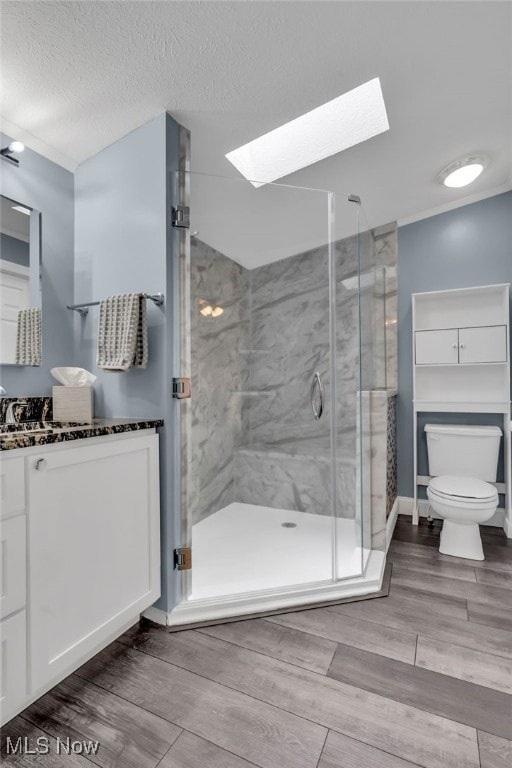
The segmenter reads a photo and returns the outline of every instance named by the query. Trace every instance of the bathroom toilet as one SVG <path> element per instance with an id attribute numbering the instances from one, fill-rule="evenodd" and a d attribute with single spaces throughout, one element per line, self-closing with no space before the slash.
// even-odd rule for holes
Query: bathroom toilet
<path id="1" fill-rule="evenodd" d="M 484 559 L 479 526 L 492 517 L 498 505 L 498 492 L 493 484 L 496 480 L 500 442 L 502 433 L 498 427 L 445 425 L 426 424 L 426 430 L 430 480 L 427 490 L 427 496 L 433 511 L 444 519 L 439 551 L 449 555 L 478 560 Z"/>

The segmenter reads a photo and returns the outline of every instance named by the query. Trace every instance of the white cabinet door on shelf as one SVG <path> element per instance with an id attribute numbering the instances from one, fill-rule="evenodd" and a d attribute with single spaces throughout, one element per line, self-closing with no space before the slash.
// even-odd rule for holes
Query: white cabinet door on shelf
<path id="1" fill-rule="evenodd" d="M 417 365 L 454 364 L 458 364 L 458 329 L 445 329 L 441 330 L 428 330 L 415 332 L 415 362 Z"/>
<path id="2" fill-rule="evenodd" d="M 158 455 L 158 436 L 150 435 L 56 451 L 44 451 L 26 458 L 29 495 L 30 621 L 31 692 L 35 693 L 76 667 L 121 632 L 158 598 L 160 590 Z"/>
<path id="3" fill-rule="evenodd" d="M 507 352 L 507 327 L 503 325 L 501 326 L 493 326 L 469 328 L 461 328 L 459 331 L 459 360 L 461 364 L 484 363 L 492 363 L 507 362 L 508 357 Z"/>

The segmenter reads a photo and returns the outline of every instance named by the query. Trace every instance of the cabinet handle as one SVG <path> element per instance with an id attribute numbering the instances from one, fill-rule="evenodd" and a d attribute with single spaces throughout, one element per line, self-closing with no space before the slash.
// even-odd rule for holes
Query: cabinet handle
<path id="1" fill-rule="evenodd" d="M 38 458 L 34 463 L 34 468 L 39 471 L 45 470 L 47 463 L 46 459 L 42 458 Z"/>
<path id="2" fill-rule="evenodd" d="M 465 349 L 465 345 L 466 344 L 463 343 L 459 344 L 459 348 L 463 349 L 464 347 Z"/>
<path id="3" fill-rule="evenodd" d="M 459 346 L 455 343 L 453 343 L 452 346 L 452 348 L 457 349 L 458 347 Z"/>

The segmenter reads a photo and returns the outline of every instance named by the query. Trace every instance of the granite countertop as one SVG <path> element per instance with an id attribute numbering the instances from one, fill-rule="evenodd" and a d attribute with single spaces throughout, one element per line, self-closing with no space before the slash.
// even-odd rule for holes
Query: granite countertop
<path id="1" fill-rule="evenodd" d="M 154 428 L 163 426 L 163 419 L 108 418 L 107 418 L 98 418 L 89 423 L 44 421 L 30 422 L 30 427 L 41 431 L 15 431 L 17 425 L 0 424 L 0 451 L 31 447 L 108 435 Z"/>

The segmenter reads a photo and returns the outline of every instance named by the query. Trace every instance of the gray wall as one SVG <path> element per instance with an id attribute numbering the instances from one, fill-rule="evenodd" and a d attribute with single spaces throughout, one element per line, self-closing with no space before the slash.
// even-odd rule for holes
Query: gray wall
<path id="1" fill-rule="evenodd" d="M 0 258 L 9 262 L 17 264 L 21 266 L 29 267 L 30 259 L 30 248 L 29 243 L 1 232 L 0 234 Z"/>
<path id="2" fill-rule="evenodd" d="M 73 319 L 66 306 L 73 298 L 74 196 L 73 174 L 27 148 L 21 157 L 19 167 L 0 159 L 0 193 L 41 212 L 42 248 L 42 304 L 43 322 L 42 367 L 0 366 L 0 382 L 9 394 L 32 396 L 50 395 L 53 380 L 49 372 L 52 367 L 76 364 L 73 340 Z M 13 138 L 0 133 L 1 146 L 6 146 Z"/>
<path id="3" fill-rule="evenodd" d="M 170 554 L 176 545 L 174 539 L 172 466 L 174 461 L 172 425 L 176 403 L 170 398 L 170 381 L 172 376 L 173 340 L 171 323 L 173 299 L 170 214 L 171 170 L 178 167 L 179 127 L 169 115 L 162 114 L 83 163 L 75 174 L 76 225 L 75 230 L 75 302 L 99 300 L 107 295 L 140 291 L 166 294 L 166 305 L 160 309 L 148 301 L 149 363 L 147 369 L 107 374 L 96 367 L 98 308 L 93 307 L 85 321 L 75 314 L 76 350 L 75 363 L 93 371 L 99 378 L 94 390 L 96 413 L 107 416 L 133 416 L 165 419 L 166 425 L 161 431 L 162 570 L 163 592 L 158 604 L 166 611 L 173 588 L 174 573 Z"/>
<path id="4" fill-rule="evenodd" d="M 412 383 L 412 334 L 411 293 L 512 282 L 512 191 L 399 228 L 398 236 L 399 269 L 398 322 L 399 393 L 398 402 L 398 495 L 409 497 L 413 496 Z M 449 423 L 500 424 L 494 415 L 454 415 L 446 414 L 429 414 L 428 420 Z M 421 428 L 427 419 L 424 415 L 419 422 L 419 472 L 427 474 L 426 447 Z"/>
<path id="5" fill-rule="evenodd" d="M 119 140 L 82 164 L 75 173 L 75 303 L 99 300 L 108 295 L 141 291 L 152 293 L 165 292 L 166 270 L 166 229 L 165 114 Z M 165 310 L 148 302 L 149 363 L 147 369 L 116 373 L 105 372 L 96 368 L 98 307 L 92 307 L 84 321 L 76 313 L 76 361 L 99 377 L 95 385 L 95 408 L 102 416 L 162 416 L 165 358 Z"/>

